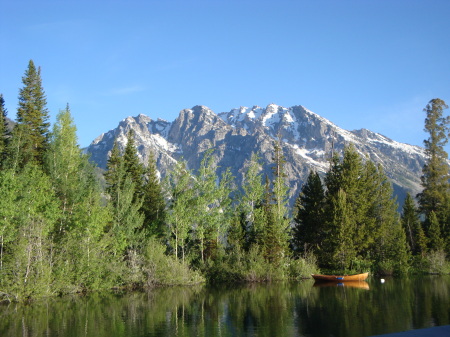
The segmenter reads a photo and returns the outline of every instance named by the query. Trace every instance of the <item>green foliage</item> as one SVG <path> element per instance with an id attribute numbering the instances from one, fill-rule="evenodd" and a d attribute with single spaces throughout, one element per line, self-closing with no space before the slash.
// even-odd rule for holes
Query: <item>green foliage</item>
<path id="1" fill-rule="evenodd" d="M 177 258 L 181 257 L 184 263 L 187 253 L 187 243 L 188 235 L 191 226 L 193 214 L 191 207 L 194 205 L 194 196 L 193 181 L 190 170 L 189 172 L 184 161 L 180 161 L 172 172 L 168 176 L 165 181 L 165 188 L 169 202 L 167 217 L 167 225 L 170 233 L 169 241 L 175 256 Z"/>
<path id="2" fill-rule="evenodd" d="M 2 292 L 12 294 L 14 298 L 20 299 L 51 294 L 52 272 L 52 244 L 49 235 L 55 226 L 59 215 L 59 208 L 58 201 L 54 194 L 48 177 L 35 165 L 27 165 L 20 174 L 11 175 L 7 173 L 1 178 L 8 179 L 13 187 L 9 192 L 7 197 L 6 214 L 10 232 L 8 238 L 8 243 L 3 247 L 6 252 L 1 272 L 0 285 Z"/>
<path id="3" fill-rule="evenodd" d="M 450 262 L 446 260 L 446 256 L 445 251 L 441 250 L 434 250 L 427 253 L 424 259 L 424 265 L 421 269 L 431 274 L 450 274 Z"/>
<path id="4" fill-rule="evenodd" d="M 427 161 L 422 170 L 423 174 L 421 178 L 423 188 L 422 192 L 417 195 L 420 211 L 427 220 L 430 216 L 430 212 L 434 212 L 438 220 L 443 226 L 443 231 L 448 238 L 450 233 L 450 229 L 448 225 L 448 218 L 450 203 L 449 167 L 447 161 L 448 155 L 444 148 L 448 141 L 450 117 L 442 115 L 448 107 L 443 100 L 437 98 L 431 100 L 424 110 L 426 113 L 425 126 L 424 131 L 429 133 L 429 138 L 424 140 L 425 150 L 427 157 Z M 428 233 L 430 223 L 426 221 L 426 233 Z"/>
<path id="5" fill-rule="evenodd" d="M 3 94 L 0 94 L 0 168 L 2 167 L 4 162 L 6 158 L 8 146 L 10 138 L 10 133 L 6 118 L 7 118 L 7 111 L 5 105 L 5 101 L 3 97 Z"/>
<path id="6" fill-rule="evenodd" d="M 402 225 L 405 231 L 407 238 L 409 248 L 414 255 L 418 255 L 426 252 L 426 247 L 427 245 L 425 241 L 426 239 L 422 226 L 418 216 L 418 212 L 415 206 L 413 199 L 409 193 L 408 193 L 404 202 L 402 215 L 401 217 Z"/>
<path id="7" fill-rule="evenodd" d="M 145 277 L 146 286 L 161 285 L 192 285 L 206 282 L 202 275 L 197 272 L 190 269 L 187 265 L 180 261 L 175 257 L 166 255 L 165 252 L 166 248 L 155 239 L 150 239 L 144 249 L 144 255 L 143 270 Z"/>
<path id="8" fill-rule="evenodd" d="M 135 189 L 134 200 L 142 198 L 143 194 L 143 178 L 145 169 L 143 165 L 140 161 L 137 152 L 134 139 L 134 133 L 131 129 L 127 135 L 127 143 L 125 147 L 122 159 L 123 159 L 123 164 L 124 170 L 126 175 L 130 177 Z"/>
<path id="9" fill-rule="evenodd" d="M 440 251 L 444 249 L 445 242 L 442 236 L 440 225 L 439 221 L 435 212 L 431 211 L 427 220 L 428 225 L 429 229 L 429 249 L 432 251 Z"/>
<path id="10" fill-rule="evenodd" d="M 381 167 L 360 156 L 353 146 L 346 147 L 342 158 L 334 155 L 323 181 L 316 172 L 311 172 L 296 201 L 293 223 L 288 205 L 289 188 L 285 180 L 285 162 L 280 137 L 274 143 L 272 178 L 262 182 L 261 164 L 257 155 L 253 154 L 244 171 L 242 189 L 237 192 L 229 170 L 225 169 L 219 178 L 213 150 L 206 150 L 198 172 L 191 172 L 181 160 L 160 185 L 155 158 L 150 155 L 147 169 L 140 163 L 132 131 L 128 133 L 126 146 L 122 155 L 116 141 L 107 164 L 105 191 L 100 187 L 96 170 L 78 146 L 75 126 L 68 106 L 58 114 L 50 135 L 44 92 L 41 85 L 40 70 L 30 61 L 19 97 L 18 122 L 10 137 L 3 129 L 6 115 L 3 98 L 0 94 L 0 153 L 2 160 L 0 171 L 0 293 L 3 297 L 20 300 L 47 295 L 89 291 L 119 287 L 128 288 L 209 282 L 252 281 L 299 279 L 318 271 L 318 266 L 343 271 L 359 272 L 369 270 L 383 274 L 396 274 L 408 272 L 412 260 L 416 269 L 433 273 L 446 273 L 450 268 L 445 256 L 449 246 L 450 199 L 448 177 L 447 155 L 444 150 L 450 119 L 441 115 L 446 106 L 441 99 L 432 100 L 426 109 L 427 115 L 425 130 L 431 135 L 425 142 L 428 159 L 423 171 L 423 192 L 418 195 L 419 210 L 426 220 L 421 224 L 412 196 L 407 195 L 400 219 L 392 187 Z M 296 253 L 294 259 L 288 246 L 291 241 Z"/>
<path id="11" fill-rule="evenodd" d="M 272 189 L 268 177 L 266 179 L 263 203 L 264 219 L 264 226 L 262 236 L 262 244 L 264 256 L 269 263 L 275 267 L 279 267 L 283 262 L 288 254 L 289 234 L 289 224 L 287 208 L 288 188 L 285 181 L 286 176 L 284 170 L 285 161 L 281 146 L 281 140 L 279 136 L 277 141 L 274 144 L 274 155 L 273 159 L 274 163 L 273 170 L 274 176 L 272 184 Z"/>
<path id="12" fill-rule="evenodd" d="M 299 280 L 304 279 L 310 278 L 311 274 L 317 274 L 319 270 L 317 264 L 317 258 L 313 253 L 309 252 L 305 252 L 301 257 L 289 261 L 288 271 L 289 279 Z"/>
<path id="13" fill-rule="evenodd" d="M 34 162 L 39 165 L 42 165 L 45 152 L 48 145 L 48 129 L 50 125 L 48 121 L 49 118 L 46 106 L 46 99 L 42 84 L 40 68 L 36 68 L 32 60 L 30 60 L 24 76 L 22 79 L 23 86 L 19 92 L 19 105 L 17 113 L 17 124 L 12 134 L 14 146 L 11 150 L 16 160 L 13 164 L 13 168 L 17 169 L 22 167 L 29 162 Z"/>
<path id="14" fill-rule="evenodd" d="M 118 198 L 118 194 L 123 184 L 125 174 L 122 156 L 121 156 L 117 141 L 115 141 L 109 158 L 107 164 L 106 171 L 104 175 L 106 183 L 106 190 L 109 195 L 111 199 L 111 202 L 114 206 L 117 202 Z"/>
<path id="15" fill-rule="evenodd" d="M 239 202 L 236 211 L 239 216 L 235 220 L 235 226 L 233 229 L 235 234 L 241 237 L 240 244 L 247 252 L 253 244 L 261 243 L 262 239 L 262 235 L 264 228 L 264 223 L 265 219 L 264 214 L 264 210 L 262 206 L 264 191 L 264 185 L 262 184 L 260 159 L 259 156 L 253 153 L 243 178 L 243 195 L 239 198 Z"/>
<path id="16" fill-rule="evenodd" d="M 316 253 L 320 250 L 320 247 L 324 239 L 324 235 L 323 226 L 325 218 L 324 214 L 325 198 L 325 192 L 320 178 L 317 172 L 311 171 L 306 182 L 303 186 L 299 195 L 295 202 L 294 209 L 294 213 L 293 242 L 295 249 L 298 253 L 305 252 L 311 250 Z"/>
<path id="17" fill-rule="evenodd" d="M 368 159 L 364 162 L 353 147 L 349 146 L 345 149 L 342 161 L 336 156 L 332 159 L 330 170 L 326 174 L 325 181 L 327 189 L 325 195 L 325 217 L 322 232 L 323 238 L 323 249 L 317 251 L 320 265 L 329 268 L 334 269 L 338 267 L 342 270 L 354 269 L 356 261 L 371 261 L 371 267 L 375 270 L 387 269 L 384 266 L 392 261 L 392 272 L 405 272 L 408 268 L 409 252 L 406 241 L 406 237 L 400 223 L 392 188 L 381 167 L 377 167 Z M 314 210 L 310 209 L 311 215 Z"/>
<path id="18" fill-rule="evenodd" d="M 151 235 L 154 235 L 161 238 L 167 236 L 167 229 L 165 225 L 166 215 L 166 204 L 159 179 L 155 160 L 152 152 L 149 157 L 146 176 L 147 177 L 146 182 L 143 188 L 143 198 L 142 211 L 145 217 L 144 220 L 144 230 Z"/>
<path id="19" fill-rule="evenodd" d="M 134 248 L 140 246 L 143 237 L 141 232 L 137 230 L 143 226 L 144 216 L 140 211 L 142 204 L 142 200 L 135 201 L 135 187 L 131 178 L 127 176 L 124 182 L 123 187 L 118 190 L 117 195 L 117 201 L 114 205 L 110 204 L 110 214 L 112 214 L 112 221 L 110 231 L 114 238 L 111 248 L 115 256 L 125 254 L 127 248 Z"/>

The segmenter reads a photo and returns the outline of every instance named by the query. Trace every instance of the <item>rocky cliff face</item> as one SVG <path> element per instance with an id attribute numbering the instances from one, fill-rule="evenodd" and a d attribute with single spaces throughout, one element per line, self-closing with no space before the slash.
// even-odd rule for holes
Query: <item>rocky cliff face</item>
<path id="1" fill-rule="evenodd" d="M 264 171 L 270 175 L 270 170 L 274 139 L 280 137 L 286 161 L 286 171 L 291 193 L 291 202 L 293 201 L 311 169 L 324 173 L 329 167 L 328 160 L 332 151 L 341 152 L 346 145 L 352 143 L 360 154 L 382 165 L 400 197 L 407 191 L 417 193 L 420 189 L 420 177 L 425 158 L 424 151 L 421 147 L 400 143 L 365 129 L 353 131 L 343 130 L 331 122 L 301 106 L 286 108 L 272 104 L 264 108 L 256 106 L 249 108 L 243 107 L 222 113 L 216 114 L 205 106 L 196 106 L 191 109 L 182 110 L 175 121 L 154 120 L 144 115 L 129 117 L 121 121 L 116 129 L 111 130 L 95 139 L 87 149 L 93 161 L 104 169 L 115 138 L 121 149 L 126 146 L 126 135 L 130 129 L 134 129 L 136 142 L 141 160 L 146 163 L 151 150 L 155 155 L 160 172 L 163 176 L 179 160 L 184 159 L 192 170 L 198 169 L 204 152 L 213 147 L 215 160 L 219 168 L 219 174 L 229 167 L 239 183 L 242 178 L 242 172 L 252 153 L 259 153 L 262 159 Z"/>

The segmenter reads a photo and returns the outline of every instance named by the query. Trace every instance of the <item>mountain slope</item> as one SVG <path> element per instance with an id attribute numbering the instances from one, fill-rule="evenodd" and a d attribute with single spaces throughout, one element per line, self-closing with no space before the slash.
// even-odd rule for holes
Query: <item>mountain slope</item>
<path id="1" fill-rule="evenodd" d="M 360 154 L 382 165 L 400 197 L 407 191 L 417 193 L 420 189 L 420 176 L 425 157 L 423 148 L 397 142 L 379 134 L 364 129 L 353 131 L 344 130 L 326 119 L 300 106 L 286 108 L 271 104 L 264 108 L 256 106 L 251 108 L 243 107 L 226 112 L 216 114 L 205 106 L 196 106 L 191 109 L 184 109 L 174 121 L 154 120 L 144 115 L 129 117 L 121 121 L 116 129 L 111 130 L 95 139 L 87 149 L 93 161 L 104 169 L 115 138 L 123 150 L 126 144 L 126 135 L 130 128 L 134 130 L 136 143 L 141 159 L 145 163 L 148 159 L 149 152 L 153 151 L 157 160 L 157 166 L 163 176 L 180 159 L 185 159 L 191 169 L 198 170 L 204 151 L 214 147 L 214 158 L 219 167 L 219 173 L 230 167 L 239 185 L 243 170 L 253 151 L 259 153 L 262 159 L 264 172 L 270 175 L 270 168 L 274 140 L 280 137 L 286 161 L 286 171 L 289 184 L 292 202 L 311 169 L 324 173 L 329 167 L 328 160 L 333 151 L 341 152 L 346 145 L 352 143 Z"/>

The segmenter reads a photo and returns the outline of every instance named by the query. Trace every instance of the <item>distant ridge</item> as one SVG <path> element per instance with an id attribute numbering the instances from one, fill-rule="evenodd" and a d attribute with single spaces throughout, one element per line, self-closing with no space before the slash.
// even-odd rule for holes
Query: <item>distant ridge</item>
<path id="1" fill-rule="evenodd" d="M 159 171 L 164 176 L 173 165 L 181 159 L 186 160 L 189 167 L 194 170 L 198 169 L 204 152 L 214 147 L 214 157 L 220 172 L 229 167 L 239 183 L 244 169 L 253 151 L 260 154 L 265 173 L 271 174 L 270 166 L 273 150 L 273 141 L 281 135 L 283 152 L 286 159 L 286 168 L 287 180 L 290 186 L 290 197 L 292 203 L 311 169 L 324 173 L 328 170 L 331 151 L 341 152 L 347 144 L 353 144 L 359 153 L 382 165 L 400 199 L 409 191 L 415 194 L 420 190 L 420 176 L 425 159 L 424 148 L 397 142 L 382 135 L 366 129 L 348 131 L 300 105 L 287 108 L 270 103 L 265 109 L 258 106 L 237 108 L 230 111 L 217 114 L 204 105 L 182 110 L 174 121 L 170 122 L 160 119 L 154 120 L 143 114 L 133 117 L 128 117 L 120 122 L 118 127 L 99 136 L 87 147 L 87 152 L 91 154 L 91 159 L 104 169 L 115 138 L 121 149 L 126 146 L 126 135 L 130 129 L 134 130 L 136 143 L 141 161 L 147 162 L 150 151 L 155 154 Z"/>

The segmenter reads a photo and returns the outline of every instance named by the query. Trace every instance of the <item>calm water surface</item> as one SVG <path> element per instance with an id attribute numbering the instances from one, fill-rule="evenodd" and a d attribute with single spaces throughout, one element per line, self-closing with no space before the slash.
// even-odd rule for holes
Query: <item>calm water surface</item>
<path id="1" fill-rule="evenodd" d="M 371 278 L 361 287 L 337 286 L 315 286 L 312 280 L 295 283 L 254 284 L 250 285 L 217 288 L 203 287 L 170 288 L 158 289 L 143 293 L 111 294 L 96 294 L 83 297 L 75 296 L 40 301 L 29 305 L 0 305 L 0 336 L 99 336 L 125 336 L 129 337 L 156 336 L 365 336 L 450 324 L 450 276 L 438 276 L 402 279 L 388 279 L 382 284 L 379 279 Z"/>

